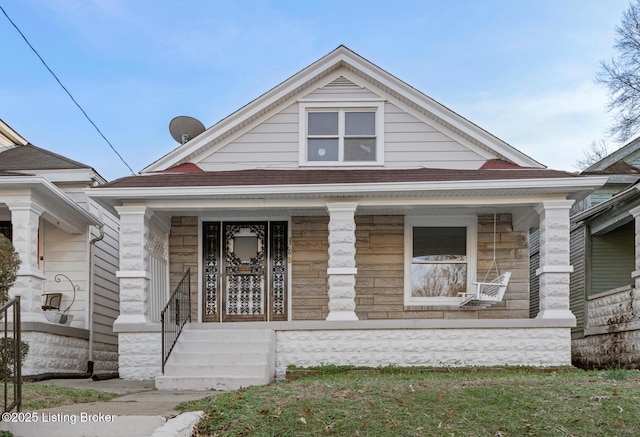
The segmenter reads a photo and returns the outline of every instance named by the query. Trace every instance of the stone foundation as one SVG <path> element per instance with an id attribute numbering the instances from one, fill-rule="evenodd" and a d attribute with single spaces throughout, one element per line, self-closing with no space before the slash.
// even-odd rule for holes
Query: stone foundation
<path id="1" fill-rule="evenodd" d="M 584 338 L 572 340 L 572 360 L 576 366 L 586 368 L 628 368 L 635 369 L 640 368 L 640 292 L 635 288 L 628 286 L 597 294 L 589 298 L 587 304 L 587 319 Z"/>
<path id="2" fill-rule="evenodd" d="M 570 343 L 570 328 L 508 328 L 476 329 L 414 329 L 392 330 L 353 330 L 277 331 L 276 336 L 276 368 L 281 369 L 291 365 L 306 367 L 326 365 L 383 366 L 389 365 L 408 366 L 460 367 L 465 366 L 563 366 L 571 364 Z"/>
<path id="3" fill-rule="evenodd" d="M 47 373 L 86 373 L 89 357 L 89 339 L 45 332 L 31 331 L 22 331 L 21 336 L 22 341 L 29 344 L 29 350 L 23 364 L 22 373 L 25 376 Z M 118 345 L 95 342 L 93 352 L 94 372 L 118 372 Z"/>

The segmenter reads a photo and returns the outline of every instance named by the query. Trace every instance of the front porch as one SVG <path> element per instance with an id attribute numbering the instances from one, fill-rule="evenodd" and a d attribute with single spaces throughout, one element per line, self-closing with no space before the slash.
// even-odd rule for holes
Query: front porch
<path id="1" fill-rule="evenodd" d="M 196 331 L 215 342 L 216 335 L 235 337 L 241 349 L 244 342 L 249 353 L 254 330 L 273 333 L 272 353 L 265 357 L 267 368 L 282 374 L 290 364 L 303 367 L 323 364 L 461 366 L 509 365 L 556 366 L 571 364 L 570 329 L 576 322 L 568 308 L 569 200 L 558 200 L 529 205 L 492 207 L 414 208 L 398 214 L 338 202 L 302 215 L 278 210 L 251 212 L 240 218 L 222 210 L 195 213 L 167 213 L 140 206 L 117 206 L 121 221 L 121 314 L 113 328 L 119 333 L 120 375 L 127 379 L 147 379 L 161 376 L 161 336 L 158 311 L 167 299 L 169 287 L 161 286 L 163 277 L 173 290 L 187 269 L 191 269 L 191 321 L 184 332 Z M 449 224 L 466 229 L 465 284 L 473 280 L 483 280 L 493 264 L 494 248 L 498 270 L 512 272 L 504 300 L 486 309 L 459 309 L 457 292 L 431 295 L 413 284 L 422 268 L 412 268 L 414 244 L 409 233 L 416 226 L 432 222 L 440 229 L 445 218 Z M 266 274 L 263 284 L 264 309 L 243 315 L 224 280 L 226 243 L 220 241 L 213 252 L 206 248 L 209 225 L 218 224 L 222 230 L 227 223 L 286 224 L 287 235 L 284 251 L 284 301 L 274 300 L 272 274 Z M 530 226 L 541 226 L 541 244 L 545 249 L 540 268 L 540 310 L 537 318 L 529 319 L 529 264 L 528 233 Z M 195 350 L 184 350 L 185 340 L 178 339 L 178 343 L 202 375 L 209 359 L 196 353 L 212 349 L 224 354 L 218 345 L 195 344 Z M 266 251 L 265 270 L 272 273 L 273 242 L 257 244 Z M 185 367 L 171 365 L 185 360 L 184 355 L 168 359 L 169 374 Z M 220 387 L 220 383 L 200 379 L 195 384 L 202 388 Z M 224 261 L 213 268 L 207 256 L 214 252 Z M 263 271 L 246 267 L 234 274 L 257 275 Z M 240 364 L 238 356 L 231 356 L 226 369 Z M 231 308 L 234 317 L 224 317 Z M 285 312 L 278 315 L 274 304 Z M 252 303 L 246 308 L 260 308 Z"/>

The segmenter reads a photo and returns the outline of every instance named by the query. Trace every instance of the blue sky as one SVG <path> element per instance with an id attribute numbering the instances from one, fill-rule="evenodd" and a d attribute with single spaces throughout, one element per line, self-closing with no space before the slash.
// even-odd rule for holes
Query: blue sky
<path id="1" fill-rule="evenodd" d="M 342 44 L 498 137 L 551 168 L 574 171 L 583 149 L 592 141 L 604 138 L 612 117 L 606 111 L 607 93 L 593 81 L 601 60 L 609 60 L 616 54 L 614 46 L 615 29 L 629 0 L 543 0 L 303 1 L 41 0 L 0 0 L 3 8 L 133 169 L 137 172 L 177 146 L 168 131 L 169 120 L 178 115 L 196 116 L 207 128 Z M 108 180 L 131 174 L 62 90 L 4 16 L 0 14 L 0 45 L 4 60 L 0 73 L 0 117 L 32 143 L 92 166 Z"/>

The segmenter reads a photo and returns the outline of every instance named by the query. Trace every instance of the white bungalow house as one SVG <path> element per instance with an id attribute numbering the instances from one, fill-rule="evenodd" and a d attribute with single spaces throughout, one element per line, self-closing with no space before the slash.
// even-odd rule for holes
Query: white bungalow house
<path id="1" fill-rule="evenodd" d="M 303 367 L 326 364 L 373 366 L 482 366 L 505 365 L 554 366 L 571 365 L 571 330 L 576 321 L 569 308 L 569 211 L 575 198 L 603 184 L 606 179 L 551 170 L 348 49 L 343 45 L 145 168 L 141 175 L 119 179 L 88 191 L 92 198 L 115 209 L 120 217 L 120 314 L 113 327 L 119 336 L 119 371 L 122 378 L 139 379 L 155 378 L 157 388 L 226 388 L 268 382 L 292 365 Z M 189 268 L 190 286 L 191 316 L 163 368 L 161 310 Z M 484 305 L 462 304 L 476 281 L 490 281 L 507 271 L 511 274 L 504 296 Z M 534 281 L 539 281 L 539 306 L 529 318 L 529 229 L 540 226 L 541 257 Z M 174 333 L 179 310 L 173 307 L 165 314 L 165 330 Z M 164 348 L 169 349 L 173 341 L 167 337 Z"/>
<path id="2" fill-rule="evenodd" d="M 0 119 L 0 232 L 11 240 L 21 260 L 17 281 L 9 291 L 9 297 L 21 296 L 22 340 L 29 344 L 29 350 L 21 374 L 28 376 L 56 373 L 70 373 L 85 374 L 93 362 L 95 372 L 117 371 L 117 338 L 111 326 L 118 314 L 118 284 L 115 276 L 119 258 L 117 217 L 87 197 L 83 190 L 106 182 L 93 168 L 32 145 Z"/>

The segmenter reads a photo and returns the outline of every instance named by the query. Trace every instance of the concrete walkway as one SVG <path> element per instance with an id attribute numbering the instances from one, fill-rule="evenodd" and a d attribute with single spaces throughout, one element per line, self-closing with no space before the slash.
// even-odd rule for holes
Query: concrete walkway
<path id="1" fill-rule="evenodd" d="M 66 436 L 129 436 L 134 437 L 191 435 L 184 426 L 197 422 L 198 415 L 186 413 L 177 417 L 179 413 L 175 408 L 180 402 L 204 398 L 222 392 L 202 391 L 155 390 L 154 381 L 132 381 L 117 379 L 94 381 L 90 379 L 57 379 L 37 382 L 37 384 L 72 387 L 80 389 L 90 389 L 119 394 L 120 396 L 109 401 L 94 402 L 68 405 L 31 412 L 22 411 L 30 415 L 23 418 L 36 419 L 27 424 L 25 420 L 10 422 L 0 422 L 0 430 L 9 430 L 16 436 L 45 436 L 49 437 Z"/>

